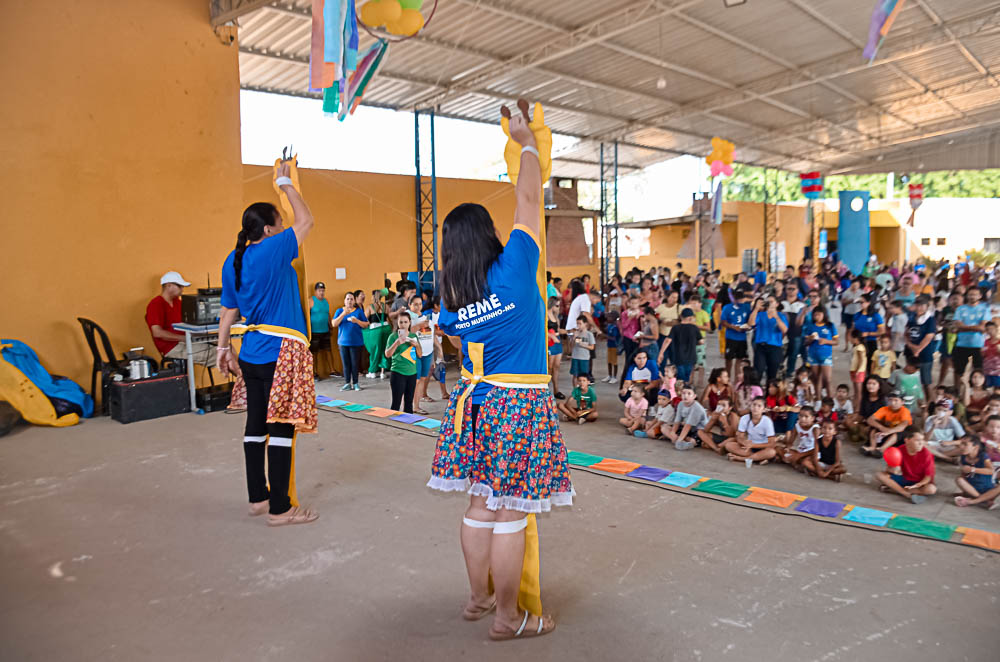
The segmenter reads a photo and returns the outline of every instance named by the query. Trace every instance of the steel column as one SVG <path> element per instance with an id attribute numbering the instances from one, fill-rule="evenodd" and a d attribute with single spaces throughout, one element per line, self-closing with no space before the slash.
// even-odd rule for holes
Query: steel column
<path id="1" fill-rule="evenodd" d="M 416 236 L 418 287 L 422 290 L 424 285 L 429 284 L 436 292 L 438 260 L 438 228 L 436 178 L 435 111 L 424 111 L 429 120 L 430 177 L 423 176 L 421 157 L 421 146 L 420 111 L 414 111 L 415 183 L 415 198 Z"/>

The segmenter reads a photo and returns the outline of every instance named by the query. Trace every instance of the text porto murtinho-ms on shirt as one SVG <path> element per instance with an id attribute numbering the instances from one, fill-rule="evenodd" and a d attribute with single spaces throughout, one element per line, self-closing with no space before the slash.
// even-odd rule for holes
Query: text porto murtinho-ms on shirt
<path id="1" fill-rule="evenodd" d="M 492 294 L 488 297 L 484 298 L 476 303 L 470 304 L 458 310 L 457 315 L 459 322 L 454 327 L 461 329 L 468 328 L 494 318 L 506 312 L 515 308 L 516 304 L 512 302 L 504 306 L 496 294 Z"/>

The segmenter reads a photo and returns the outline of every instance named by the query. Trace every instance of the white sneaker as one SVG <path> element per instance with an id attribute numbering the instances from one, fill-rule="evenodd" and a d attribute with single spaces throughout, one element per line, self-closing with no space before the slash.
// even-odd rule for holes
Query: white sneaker
<path id="1" fill-rule="evenodd" d="M 370 372 L 366 374 L 366 378 L 370 379 L 374 379 L 376 377 L 375 373 L 371 372 Z"/>
<path id="2" fill-rule="evenodd" d="M 577 422 L 578 422 L 579 425 L 583 425 L 587 422 L 585 418 L 579 418 Z"/>

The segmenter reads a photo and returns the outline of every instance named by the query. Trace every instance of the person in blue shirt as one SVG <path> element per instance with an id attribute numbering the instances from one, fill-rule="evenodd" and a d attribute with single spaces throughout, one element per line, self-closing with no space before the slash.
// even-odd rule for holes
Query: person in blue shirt
<path id="1" fill-rule="evenodd" d="M 519 167 L 514 172 L 516 204 L 513 229 L 506 244 L 501 243 L 489 212 L 480 204 L 464 203 L 451 210 L 442 223 L 440 288 L 442 308 L 438 321 L 440 330 L 462 346 L 462 373 L 443 417 L 428 486 L 443 491 L 466 491 L 470 496 L 460 535 L 471 588 L 463 617 L 475 621 L 496 610 L 489 638 L 500 639 L 546 634 L 556 627 L 551 617 L 522 612 L 517 601 L 521 578 L 526 545 L 527 513 L 549 512 L 553 506 L 571 506 L 574 493 L 567 464 L 567 453 L 548 381 L 544 304 L 536 281 L 540 258 L 539 234 L 544 231 L 541 214 L 543 173 L 535 133 L 547 139 L 540 106 L 536 106 L 534 122 L 529 126 L 526 101 L 518 100 L 519 113 L 502 109 L 509 138 L 506 148 L 509 162 L 519 157 Z M 495 593 L 488 590 L 491 572 Z"/>
<path id="2" fill-rule="evenodd" d="M 234 407 L 245 397 L 246 417 L 244 444 L 250 516 L 269 512 L 268 524 L 272 526 L 310 523 L 319 517 L 315 511 L 298 505 L 294 490 L 292 457 L 296 430 L 315 431 L 315 394 L 305 315 L 299 293 L 298 280 L 292 261 L 299 256 L 299 247 L 314 226 L 312 214 L 290 179 L 291 163 L 283 160 L 275 170 L 275 184 L 286 195 L 294 214 L 294 223 L 286 230 L 282 216 L 273 204 L 264 202 L 252 203 L 244 212 L 235 250 L 226 258 L 222 272 L 222 289 L 217 364 L 224 376 L 231 373 L 239 376 L 233 395 Z M 230 345 L 231 326 L 243 315 L 248 325 L 238 357 Z M 269 422 L 268 409 L 273 409 L 284 422 Z M 277 371 L 279 361 L 283 362 L 283 371 Z"/>
<path id="3" fill-rule="evenodd" d="M 766 286 L 767 274 L 764 270 L 762 262 L 757 262 L 757 269 L 754 275 L 754 287 L 755 291 L 759 292 Z"/>
<path id="4" fill-rule="evenodd" d="M 338 330 L 338 345 L 342 363 L 345 382 L 341 389 L 343 391 L 350 390 L 361 391 L 358 383 L 361 358 L 361 350 L 364 345 L 364 339 L 363 330 L 370 325 L 363 309 L 357 305 L 353 292 L 348 292 L 345 296 L 343 307 L 337 309 L 331 322 L 332 326 Z"/>
<path id="5" fill-rule="evenodd" d="M 960 306 L 956 309 L 954 317 L 957 327 L 957 337 L 952 353 L 952 360 L 955 372 L 954 377 L 956 385 L 962 381 L 968 363 L 971 358 L 974 369 L 981 370 L 983 365 L 982 349 L 985 343 L 985 323 L 991 319 L 990 305 L 981 302 L 982 293 L 977 287 L 970 287 L 967 291 L 965 297 L 965 304 Z"/>
<path id="6" fill-rule="evenodd" d="M 725 358 L 727 362 L 727 370 L 733 378 L 737 361 L 748 358 L 747 345 L 747 332 L 750 328 L 748 324 L 750 312 L 750 305 L 744 302 L 745 296 L 742 290 L 736 289 L 730 289 L 734 303 L 723 305 L 720 317 L 720 326 L 725 329 Z"/>
<path id="7" fill-rule="evenodd" d="M 802 330 L 804 342 L 807 343 L 807 363 L 810 365 L 817 394 L 821 395 L 825 386 L 827 393 L 833 393 L 832 381 L 833 349 L 838 343 L 838 334 L 835 326 L 830 322 L 826 309 L 820 306 L 811 310 L 811 321 L 804 325 Z"/>
<path id="8" fill-rule="evenodd" d="M 780 311 L 777 298 L 773 295 L 765 298 L 758 299 L 748 319 L 748 324 L 754 327 L 755 353 L 755 363 L 759 363 L 761 367 L 755 366 L 758 372 L 763 372 L 762 368 L 767 371 L 768 380 L 774 380 L 777 376 L 783 357 L 783 343 L 784 335 L 788 330 L 788 320 L 785 314 Z"/>
<path id="9" fill-rule="evenodd" d="M 932 382 L 932 371 L 935 349 L 935 338 L 937 334 L 937 325 L 934 313 L 929 310 L 931 300 L 928 295 L 920 295 L 915 299 L 914 311 L 909 314 L 909 320 L 906 327 L 906 335 L 905 356 L 914 359 L 920 368 L 920 380 L 923 385 L 926 399 L 930 401 L 930 386 Z"/>
<path id="10" fill-rule="evenodd" d="M 871 357 L 878 348 L 877 344 L 879 336 L 885 333 L 884 319 L 873 307 L 871 294 L 866 294 L 859 299 L 860 309 L 854 316 L 853 326 L 859 333 L 866 347 L 867 356 Z"/>

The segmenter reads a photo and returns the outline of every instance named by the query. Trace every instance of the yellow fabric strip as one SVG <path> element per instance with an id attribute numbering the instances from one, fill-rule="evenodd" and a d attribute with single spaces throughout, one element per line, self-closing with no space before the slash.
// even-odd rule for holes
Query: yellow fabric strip
<path id="1" fill-rule="evenodd" d="M 253 331 L 259 332 L 268 335 L 296 340 L 308 346 L 309 342 L 308 338 L 300 332 L 294 329 L 275 325 L 263 324 L 240 324 L 231 326 L 231 335 L 241 335 Z"/>

